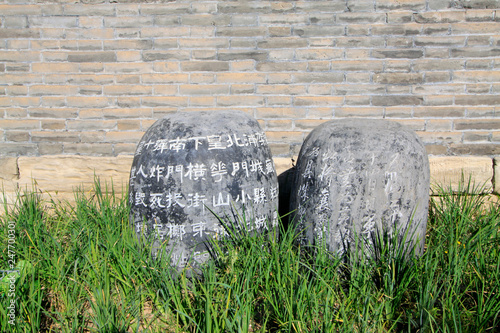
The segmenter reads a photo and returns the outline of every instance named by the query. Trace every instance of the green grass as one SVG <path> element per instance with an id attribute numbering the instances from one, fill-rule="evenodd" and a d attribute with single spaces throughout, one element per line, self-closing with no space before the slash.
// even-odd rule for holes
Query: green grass
<path id="1" fill-rule="evenodd" d="M 75 205 L 42 201 L 36 190 L 18 195 L 16 205 L 5 207 L 6 213 L 1 217 L 0 236 L 0 269 L 8 270 L 10 259 L 16 259 L 20 273 L 9 273 L 15 278 L 14 297 L 9 296 L 9 283 L 2 279 L 0 302 L 0 332 L 397 332 L 491 332 L 500 330 L 500 207 L 485 205 L 485 196 L 464 194 L 478 190 L 469 183 L 455 196 L 444 190 L 431 201 L 425 251 L 421 257 L 408 256 L 404 249 L 387 245 L 395 242 L 384 237 L 368 258 L 357 258 L 356 252 L 337 259 L 321 246 L 311 252 L 294 246 L 296 236 L 292 230 L 281 230 L 279 242 L 266 235 L 233 234 L 230 238 L 212 247 L 218 258 L 203 267 L 201 278 L 190 278 L 187 273 L 176 274 L 164 260 L 154 260 L 150 246 L 140 244 L 128 222 L 129 210 L 125 200 L 103 190 L 97 182 L 94 192 L 85 194 L 77 191 Z M 15 253 L 8 251 L 9 223 L 15 230 Z M 9 304 L 15 299 L 15 325 L 9 325 Z"/>

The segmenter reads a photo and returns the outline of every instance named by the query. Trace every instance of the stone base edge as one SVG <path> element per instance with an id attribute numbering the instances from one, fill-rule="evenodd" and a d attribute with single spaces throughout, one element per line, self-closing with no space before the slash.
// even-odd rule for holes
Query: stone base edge
<path id="1" fill-rule="evenodd" d="M 124 193 L 127 187 L 133 156 L 102 157 L 65 155 L 48 155 L 37 157 L 0 157 L 0 184 L 8 203 L 14 202 L 17 191 L 31 190 L 35 187 L 43 196 L 60 201 L 74 202 L 74 192 L 78 187 L 89 192 L 92 188 L 96 179 L 100 180 L 103 188 L 113 189 L 118 194 Z M 500 162 L 500 156 L 496 158 L 477 156 L 469 156 L 463 157 L 449 156 L 443 157 L 429 156 L 431 175 L 431 194 L 437 194 L 439 187 L 448 190 L 458 191 L 470 179 L 482 193 L 500 193 Z M 294 166 L 295 159 L 287 158 L 274 158 L 278 175 Z M 4 201 L 3 196 L 0 200 Z"/>

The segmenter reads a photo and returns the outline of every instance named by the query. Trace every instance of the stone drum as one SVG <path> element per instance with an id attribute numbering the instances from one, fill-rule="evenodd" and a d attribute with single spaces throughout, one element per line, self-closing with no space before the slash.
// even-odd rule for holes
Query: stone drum
<path id="1" fill-rule="evenodd" d="M 397 123 L 383 120 L 363 119 L 330 120 L 312 131 L 306 139 L 301 149 L 297 163 L 295 178 L 292 186 L 289 210 L 294 211 L 294 224 L 301 232 L 301 242 L 305 245 L 319 244 L 323 242 L 331 252 L 341 255 L 348 249 L 353 249 L 356 239 L 366 253 L 373 250 L 373 239 L 380 239 L 384 235 L 399 242 L 403 239 L 408 250 L 413 244 L 418 255 L 423 250 L 428 212 L 430 177 L 428 157 L 424 145 L 414 132 Z"/>
<path id="2" fill-rule="evenodd" d="M 266 138 L 257 121 L 243 112 L 188 112 L 171 114 L 153 124 L 144 135 L 138 145 L 130 172 L 129 197 L 131 208 L 131 221 L 138 235 L 143 234 L 151 239 L 156 250 L 165 242 L 173 265 L 179 269 L 191 265 L 196 266 L 209 258 L 207 244 L 209 240 L 227 236 L 228 229 L 218 220 L 228 218 L 234 222 L 227 222 L 244 232 L 266 232 L 277 226 L 278 186 L 275 168 Z"/>

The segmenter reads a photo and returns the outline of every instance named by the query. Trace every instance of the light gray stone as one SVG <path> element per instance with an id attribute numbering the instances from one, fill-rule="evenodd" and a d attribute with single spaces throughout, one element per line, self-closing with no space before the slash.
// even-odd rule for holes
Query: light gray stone
<path id="1" fill-rule="evenodd" d="M 377 237 L 397 235 L 399 242 L 407 231 L 406 247 L 415 243 L 418 254 L 423 250 L 427 220 L 430 182 L 429 164 L 424 145 L 414 132 L 397 123 L 382 120 L 364 119 L 345 119 L 326 122 L 312 131 L 303 144 L 297 163 L 295 179 L 291 189 L 290 210 L 295 212 L 294 224 L 301 232 L 301 242 L 305 245 L 318 245 L 324 241 L 331 252 L 340 255 L 353 248 L 356 238 L 364 245 L 365 252 L 370 252 L 374 247 L 369 243 Z"/>
<path id="2" fill-rule="evenodd" d="M 163 242 L 168 241 L 166 249 L 170 254 L 171 264 L 180 269 L 191 265 L 195 267 L 209 259 L 207 243 L 227 236 L 228 228 L 236 228 L 238 232 L 268 232 L 277 226 L 278 186 L 275 168 L 266 138 L 257 121 L 243 112 L 188 112 L 171 114 L 153 124 L 144 135 L 137 148 L 130 174 L 129 200 L 131 205 L 131 221 L 138 234 L 149 236 L 155 248 L 160 247 Z M 219 219 L 226 221 L 226 227 Z"/>

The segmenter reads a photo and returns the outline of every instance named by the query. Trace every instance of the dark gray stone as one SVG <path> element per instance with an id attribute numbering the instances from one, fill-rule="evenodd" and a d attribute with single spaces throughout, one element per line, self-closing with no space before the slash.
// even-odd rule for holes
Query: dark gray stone
<path id="1" fill-rule="evenodd" d="M 423 250 L 428 210 L 430 176 L 428 159 L 424 145 L 414 132 L 395 122 L 369 119 L 347 119 L 326 122 L 311 132 L 302 146 L 297 163 L 295 179 L 291 191 L 290 210 L 294 212 L 294 223 L 301 232 L 301 241 L 304 245 L 319 244 L 323 241 L 331 252 L 340 255 L 353 246 L 357 237 L 359 244 L 364 244 L 365 251 L 369 251 L 373 248 L 368 242 L 383 235 L 394 236 L 401 240 L 404 233 L 409 233 L 405 246 L 414 244 L 418 253 Z"/>
<path id="2" fill-rule="evenodd" d="M 236 222 L 239 230 L 249 232 L 265 232 L 277 227 L 278 187 L 276 172 L 266 138 L 257 121 L 243 112 L 188 112 L 171 114 L 153 124 L 140 141 L 131 167 L 129 198 L 131 206 L 131 221 L 137 233 L 152 237 L 155 249 L 168 240 L 166 250 L 171 253 L 172 264 L 178 268 L 185 267 L 189 261 L 194 267 L 210 258 L 206 248 L 209 240 L 227 236 L 227 229 L 219 222 L 218 217 Z"/>

